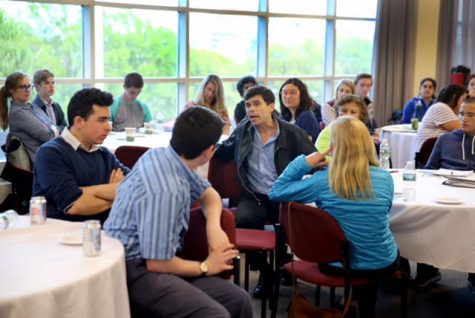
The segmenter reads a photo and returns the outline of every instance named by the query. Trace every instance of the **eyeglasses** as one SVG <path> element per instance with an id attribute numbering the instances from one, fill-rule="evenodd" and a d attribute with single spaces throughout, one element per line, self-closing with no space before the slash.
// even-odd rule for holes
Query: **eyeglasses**
<path id="1" fill-rule="evenodd" d="M 34 85 L 32 84 L 26 84 L 24 85 L 20 85 L 16 88 L 18 89 L 25 90 L 30 90 L 32 89 Z"/>

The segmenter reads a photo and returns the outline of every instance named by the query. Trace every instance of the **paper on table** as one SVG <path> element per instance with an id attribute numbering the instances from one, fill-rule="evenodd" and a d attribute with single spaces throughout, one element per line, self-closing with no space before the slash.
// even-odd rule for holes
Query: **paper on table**
<path id="1" fill-rule="evenodd" d="M 462 170 L 457 170 L 443 169 L 439 169 L 433 172 L 434 175 L 446 176 L 465 177 L 469 177 L 475 174 L 473 172 L 472 170 L 466 170 L 468 171 Z"/>

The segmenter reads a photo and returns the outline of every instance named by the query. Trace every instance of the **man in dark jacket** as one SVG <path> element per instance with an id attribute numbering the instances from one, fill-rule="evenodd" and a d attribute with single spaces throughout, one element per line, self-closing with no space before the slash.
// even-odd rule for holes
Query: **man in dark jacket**
<path id="1" fill-rule="evenodd" d="M 217 158 L 228 160 L 235 159 L 237 166 L 237 173 L 241 188 L 241 196 L 238 207 L 238 211 L 236 219 L 238 228 L 262 229 L 266 221 L 278 222 L 279 210 L 279 203 L 270 200 L 268 194 L 274 182 L 292 160 L 301 154 L 309 154 L 315 151 L 315 147 L 309 140 L 305 131 L 296 126 L 277 118 L 274 111 L 275 103 L 275 97 L 271 90 L 262 86 L 254 86 L 248 90 L 244 96 L 247 116 L 234 131 L 230 137 L 221 144 L 215 154 Z M 261 283 L 254 289 L 254 297 L 261 297 L 263 292 Z"/>
<path id="2" fill-rule="evenodd" d="M 36 97 L 32 103 L 37 106 L 41 108 L 48 116 L 55 125 L 59 128 L 61 133 L 67 125 L 64 113 L 61 108 L 59 104 L 53 101 L 52 97 L 55 92 L 55 81 L 54 74 L 48 70 L 44 69 L 38 71 L 34 74 L 33 81 L 36 89 L 38 93 Z"/>

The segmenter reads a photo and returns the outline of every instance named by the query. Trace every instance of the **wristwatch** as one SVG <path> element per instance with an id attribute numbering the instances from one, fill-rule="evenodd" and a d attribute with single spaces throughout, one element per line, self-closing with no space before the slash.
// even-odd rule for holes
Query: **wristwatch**
<path id="1" fill-rule="evenodd" d="M 201 272 L 201 276 L 206 276 L 208 272 L 208 266 L 205 262 L 201 262 L 199 265 L 199 268 Z"/>

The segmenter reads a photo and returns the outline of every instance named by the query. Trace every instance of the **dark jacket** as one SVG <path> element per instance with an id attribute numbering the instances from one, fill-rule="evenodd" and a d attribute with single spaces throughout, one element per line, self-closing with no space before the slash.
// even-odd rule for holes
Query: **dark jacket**
<path id="1" fill-rule="evenodd" d="M 254 197 L 258 200 L 249 186 L 249 181 L 247 175 L 246 160 L 251 152 L 253 139 L 254 128 L 249 120 L 246 117 L 233 132 L 229 138 L 223 142 L 217 150 L 214 156 L 221 159 L 228 160 L 235 159 L 237 166 L 237 171 L 242 193 L 246 193 Z M 298 156 L 302 154 L 309 154 L 316 151 L 315 147 L 308 138 L 306 131 L 294 125 L 279 119 L 276 119 L 279 124 L 280 133 L 276 140 L 276 144 L 274 161 L 277 174 L 280 175 L 289 163 Z"/>
<path id="2" fill-rule="evenodd" d="M 64 113 L 61 108 L 61 107 L 58 103 L 54 102 L 53 101 L 52 105 L 56 120 L 55 124 L 59 129 L 62 132 L 65 127 L 67 127 L 67 122 L 66 122 Z M 46 110 L 46 106 L 38 93 L 36 97 L 31 103 L 39 107 L 47 114 Z"/>

